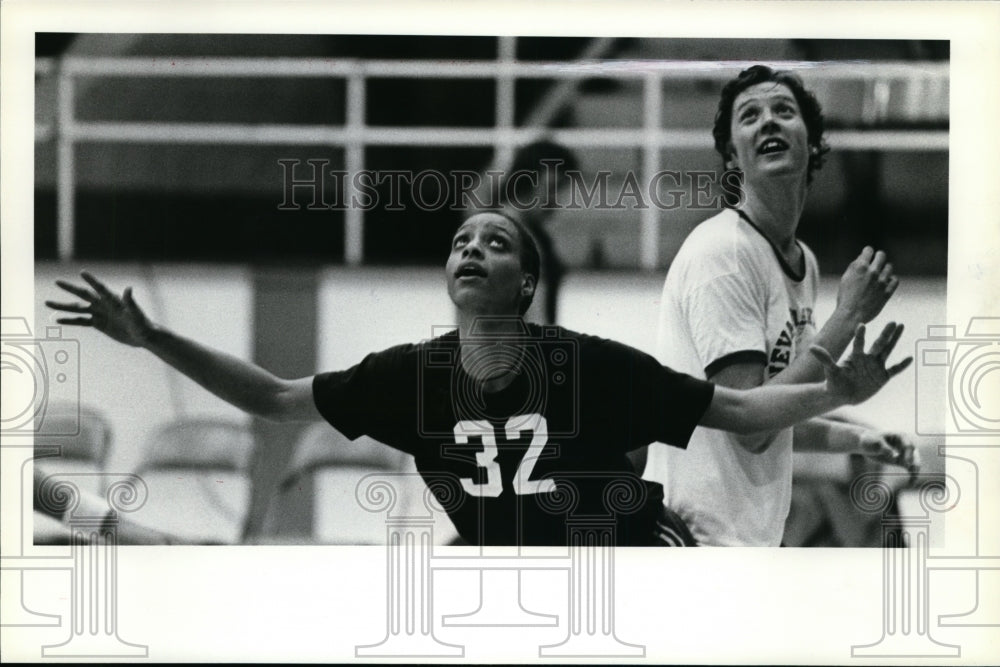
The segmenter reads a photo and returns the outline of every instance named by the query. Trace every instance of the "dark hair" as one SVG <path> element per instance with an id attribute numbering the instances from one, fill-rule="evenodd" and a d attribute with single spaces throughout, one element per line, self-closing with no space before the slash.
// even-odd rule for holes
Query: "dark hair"
<path id="1" fill-rule="evenodd" d="M 536 289 L 540 276 L 540 268 L 541 264 L 540 253 L 536 239 L 527 225 L 510 212 L 498 209 L 491 209 L 484 211 L 479 211 L 467 217 L 462 224 L 474 215 L 482 213 L 490 213 L 495 214 L 511 222 L 517 231 L 521 241 L 519 259 L 522 271 L 531 275 L 535 278 Z M 519 307 L 519 315 L 524 315 L 529 309 L 534 297 L 534 289 L 531 294 L 522 297 Z"/>
<path id="2" fill-rule="evenodd" d="M 759 83 L 772 82 L 783 84 L 791 90 L 797 102 L 807 129 L 807 138 L 810 150 L 807 172 L 807 183 L 811 183 L 814 171 L 821 169 L 825 156 L 830 149 L 824 138 L 824 120 L 821 106 L 813 94 L 806 89 L 801 79 L 795 74 L 789 71 L 775 70 L 763 65 L 756 65 L 742 71 L 737 77 L 726 83 L 722 90 L 712 132 L 716 149 L 722 157 L 726 167 L 731 156 L 729 150 L 733 104 L 737 96 L 746 89 Z"/>
<path id="3" fill-rule="evenodd" d="M 551 168 L 546 166 L 543 161 L 558 163 L 559 174 L 563 175 L 568 171 L 578 171 L 578 162 L 573 152 L 566 147 L 550 140 L 539 140 L 521 147 L 516 152 L 501 188 L 501 193 L 505 193 L 508 180 L 516 174 L 521 173 L 532 173 L 541 175 Z M 517 194 L 522 194 L 529 186 L 528 179 L 520 178 L 514 184 L 517 189 Z"/>

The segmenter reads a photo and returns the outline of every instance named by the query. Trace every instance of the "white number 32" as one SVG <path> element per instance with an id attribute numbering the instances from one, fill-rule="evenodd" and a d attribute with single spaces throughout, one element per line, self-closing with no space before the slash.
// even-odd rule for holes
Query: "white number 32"
<path id="1" fill-rule="evenodd" d="M 461 482 L 464 489 L 468 494 L 482 497 L 498 497 L 502 491 L 502 480 L 500 467 L 496 460 L 499 454 L 492 425 L 488 421 L 476 420 L 458 422 L 454 428 L 455 440 L 457 444 L 468 444 L 470 436 L 478 436 L 482 437 L 483 451 L 476 453 L 476 465 L 486 470 L 486 483 L 477 483 L 471 478 L 462 478 Z M 513 487 L 516 494 L 523 495 L 554 492 L 556 487 L 553 479 L 535 480 L 530 479 L 532 471 L 546 444 L 548 436 L 546 420 L 541 414 L 511 416 L 505 426 L 505 434 L 508 441 L 520 439 L 521 435 L 519 424 L 529 423 L 533 425 L 531 442 L 518 467 L 513 479 Z"/>

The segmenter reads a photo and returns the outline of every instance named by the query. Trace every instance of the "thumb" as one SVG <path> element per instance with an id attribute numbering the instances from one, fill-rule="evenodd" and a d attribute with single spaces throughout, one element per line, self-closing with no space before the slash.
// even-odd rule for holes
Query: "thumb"
<path id="1" fill-rule="evenodd" d="M 817 345 L 810 345 L 809 352 L 828 370 L 833 370 L 837 369 L 837 364 L 828 351 L 824 348 Z"/>
<path id="2" fill-rule="evenodd" d="M 134 310 L 138 309 L 137 305 L 134 300 L 131 286 L 125 288 L 123 296 L 123 300 L 125 304 L 129 309 Z"/>

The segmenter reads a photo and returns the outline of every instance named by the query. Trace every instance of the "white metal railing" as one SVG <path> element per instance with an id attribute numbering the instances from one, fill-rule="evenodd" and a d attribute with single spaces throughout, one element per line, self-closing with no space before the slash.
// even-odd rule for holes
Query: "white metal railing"
<path id="1" fill-rule="evenodd" d="M 641 149 L 643 177 L 647 182 L 657 172 L 663 148 L 711 148 L 711 138 L 706 129 L 666 129 L 661 126 L 664 81 L 672 80 L 726 80 L 753 63 L 690 61 L 585 61 L 549 63 L 515 61 L 515 37 L 500 38 L 497 60 L 469 62 L 264 58 L 116 58 L 68 57 L 58 61 L 38 58 L 35 71 L 43 76 L 55 71 L 58 77 L 58 110 L 54 128 L 39 123 L 35 140 L 57 139 L 58 254 L 63 260 L 72 257 L 74 242 L 74 147 L 81 142 L 310 145 L 343 146 L 349 174 L 363 170 L 365 145 L 494 146 L 497 164 L 507 165 L 515 146 L 537 139 L 544 128 L 531 123 L 520 128 L 514 125 L 514 85 L 517 79 L 555 79 L 578 82 L 592 77 L 639 81 L 643 87 L 643 126 L 638 128 L 587 128 L 544 131 L 548 136 L 570 147 L 632 147 Z M 330 77 L 346 79 L 346 123 L 341 126 L 321 125 L 79 121 L 75 116 L 75 89 L 79 78 L 102 77 Z M 372 127 L 365 124 L 366 83 L 369 78 L 491 78 L 497 81 L 495 128 L 421 127 Z M 865 98 L 862 117 L 874 117 L 889 104 L 889 82 L 901 80 L 910 84 L 906 89 L 948 89 L 949 64 L 933 62 L 831 63 L 795 61 L 770 64 L 778 68 L 802 71 L 811 82 L 850 80 L 871 83 L 872 93 Z M 828 132 L 830 145 L 843 149 L 898 151 L 948 150 L 947 130 L 842 130 Z M 640 264 L 645 269 L 656 268 L 659 248 L 658 211 L 653 207 L 641 209 Z M 363 209 L 349 206 L 345 213 L 345 261 L 352 266 L 363 261 Z M 921 96 L 910 94 L 904 102 L 919 117 Z M 354 194 L 352 179 L 346 179 L 347 200 Z M 544 122 L 544 115 L 535 114 L 532 122 Z"/>

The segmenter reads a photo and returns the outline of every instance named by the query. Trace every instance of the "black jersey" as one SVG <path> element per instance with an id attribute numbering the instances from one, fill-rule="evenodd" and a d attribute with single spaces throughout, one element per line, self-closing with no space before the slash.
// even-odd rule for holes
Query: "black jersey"
<path id="1" fill-rule="evenodd" d="M 507 355 L 518 370 L 513 382 L 499 392 L 487 393 L 468 375 L 460 361 L 457 331 L 416 345 L 401 345 L 370 355 L 350 370 L 316 375 L 313 383 L 314 399 L 321 415 L 349 439 L 365 435 L 413 455 L 418 471 L 438 497 L 462 537 L 474 545 L 566 545 L 568 522 L 613 527 L 616 544 L 650 544 L 657 508 L 662 502 L 662 486 L 638 479 L 625 453 L 657 441 L 683 448 L 712 398 L 713 385 L 661 366 L 653 357 L 622 344 L 553 327 L 525 326 L 524 340 L 512 346 L 509 339 L 485 340 L 483 359 Z M 465 359 L 475 369 L 475 356 Z"/>

